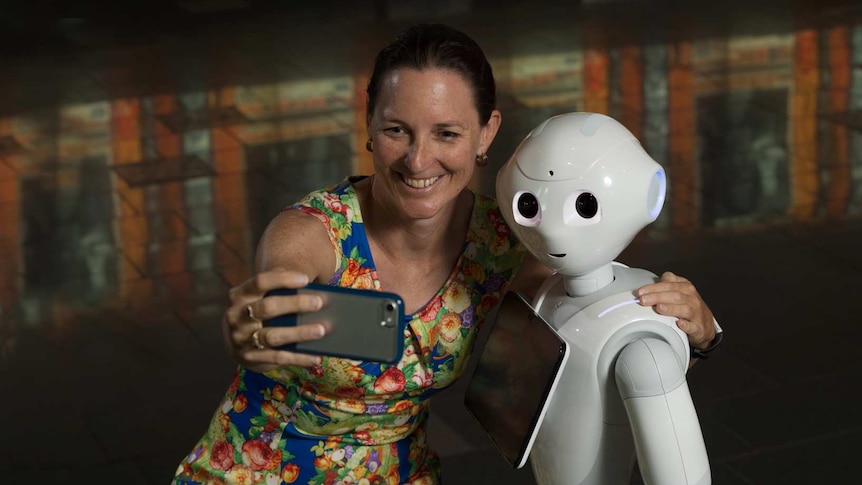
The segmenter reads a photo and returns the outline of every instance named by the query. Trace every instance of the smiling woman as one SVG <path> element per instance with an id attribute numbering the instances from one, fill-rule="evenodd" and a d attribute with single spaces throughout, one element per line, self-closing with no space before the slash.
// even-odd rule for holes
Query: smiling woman
<path id="1" fill-rule="evenodd" d="M 405 31 L 379 53 L 368 87 L 367 148 L 373 153 L 374 175 L 367 177 L 352 177 L 309 195 L 276 216 L 263 235 L 256 256 L 257 275 L 230 291 L 231 305 L 222 320 L 226 345 L 240 367 L 203 437 L 179 466 L 174 483 L 331 483 L 439 483 L 441 473 L 437 454 L 425 442 L 430 396 L 451 385 L 463 372 L 480 326 L 508 288 L 531 294 L 550 272 L 529 256 L 506 225 L 493 198 L 473 193 L 467 186 L 477 165 L 482 166 L 501 123 L 491 68 L 478 45 L 464 33 L 443 25 L 419 25 Z M 320 299 L 304 296 L 263 296 L 272 289 L 301 287 L 310 282 L 396 292 L 402 297 L 409 320 L 403 336 L 404 351 L 397 365 L 357 361 L 276 350 L 279 346 L 325 337 L 322 324 L 280 328 L 262 326 L 262 321 L 281 315 L 318 310 Z M 704 305 L 698 297 L 675 310 L 691 316 Z M 676 301 L 679 290 L 656 296 L 658 303 Z"/>
<path id="2" fill-rule="evenodd" d="M 476 159 L 486 152 L 500 125 L 500 114 L 495 109 L 485 123 L 479 123 L 471 89 L 461 74 L 442 68 L 428 68 L 422 71 L 410 68 L 398 68 L 382 80 L 385 86 L 377 102 L 377 108 L 369 121 L 369 132 L 375 149 L 374 162 L 375 173 L 369 182 L 371 193 L 380 213 L 387 213 L 387 219 L 403 224 L 434 228 L 452 218 L 453 212 L 470 213 L 459 204 L 458 195 L 462 193 L 472 177 Z M 469 198 L 464 198 L 459 203 L 471 203 Z"/>

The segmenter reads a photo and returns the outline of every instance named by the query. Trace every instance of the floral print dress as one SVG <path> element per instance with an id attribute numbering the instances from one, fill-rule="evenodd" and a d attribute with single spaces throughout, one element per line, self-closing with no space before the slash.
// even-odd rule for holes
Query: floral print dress
<path id="1" fill-rule="evenodd" d="M 477 332 L 489 311 L 496 306 L 526 254 L 506 225 L 493 199 L 475 194 L 470 225 L 463 250 L 446 283 L 424 307 L 410 316 L 404 335 L 404 353 L 397 365 L 324 357 L 321 364 L 309 368 L 286 366 L 261 374 L 240 366 L 205 435 L 177 468 L 174 484 L 208 483 L 265 484 L 296 483 L 315 485 L 352 484 L 431 484 L 440 482 L 439 456 L 427 446 L 425 428 L 429 413 L 429 397 L 452 384 L 462 373 L 470 355 Z M 352 183 L 359 180 L 351 177 L 334 186 L 310 194 L 291 208 L 313 215 L 327 227 L 338 265 L 330 284 L 349 288 L 381 289 L 366 237 L 357 198 Z"/>

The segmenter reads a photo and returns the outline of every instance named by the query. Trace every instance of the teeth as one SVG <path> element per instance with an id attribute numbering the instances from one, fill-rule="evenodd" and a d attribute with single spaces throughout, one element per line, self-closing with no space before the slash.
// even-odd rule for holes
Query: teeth
<path id="1" fill-rule="evenodd" d="M 439 176 L 429 178 L 425 179 L 413 179 L 405 177 L 404 178 L 405 183 L 414 188 L 424 188 L 429 186 L 436 182 L 439 178 Z"/>

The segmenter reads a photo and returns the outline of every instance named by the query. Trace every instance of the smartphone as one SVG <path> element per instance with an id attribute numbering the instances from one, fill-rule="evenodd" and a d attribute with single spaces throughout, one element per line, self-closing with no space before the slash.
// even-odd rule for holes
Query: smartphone
<path id="1" fill-rule="evenodd" d="M 264 321 L 264 326 L 294 326 L 312 323 L 322 323 L 327 333 L 320 339 L 283 345 L 280 349 L 296 352 L 339 357 L 355 360 L 374 361 L 392 364 L 400 360 L 404 347 L 404 332 L 406 325 L 403 300 L 395 293 L 347 288 L 312 283 L 297 289 L 278 289 L 267 292 L 265 296 L 314 294 L 322 298 L 323 305 L 318 311 L 284 315 Z"/>

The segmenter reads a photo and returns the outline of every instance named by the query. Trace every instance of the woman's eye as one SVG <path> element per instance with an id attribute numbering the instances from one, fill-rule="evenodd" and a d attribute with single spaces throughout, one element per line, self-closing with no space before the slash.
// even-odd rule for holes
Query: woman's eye
<path id="1" fill-rule="evenodd" d="M 444 131 L 440 132 L 440 137 L 447 139 L 458 138 L 456 137 L 460 136 L 459 134 L 451 131 Z"/>
<path id="2" fill-rule="evenodd" d="M 395 127 L 390 127 L 385 129 L 386 132 L 394 134 L 400 134 L 404 133 L 404 130 L 399 126 L 393 126 Z"/>

